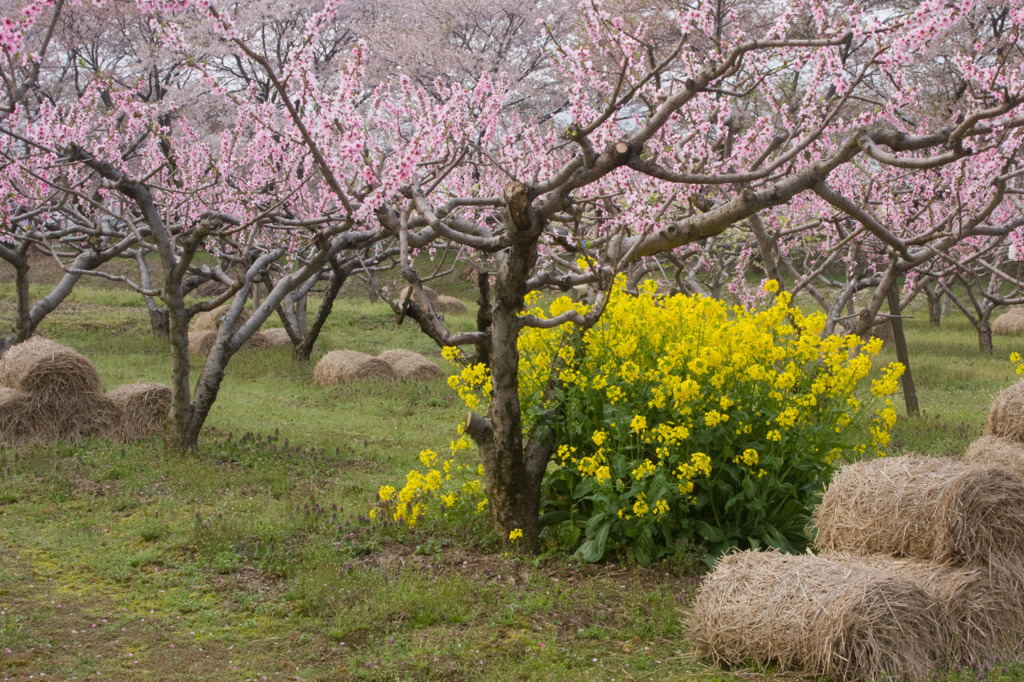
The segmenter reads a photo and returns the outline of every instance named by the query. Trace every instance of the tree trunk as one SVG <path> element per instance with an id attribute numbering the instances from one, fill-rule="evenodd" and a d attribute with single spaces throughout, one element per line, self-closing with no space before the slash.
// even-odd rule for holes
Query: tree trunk
<path id="1" fill-rule="evenodd" d="M 504 191 L 507 208 L 505 222 L 512 244 L 505 253 L 505 259 L 497 274 L 492 298 L 490 363 L 492 388 L 489 412 L 489 428 L 470 435 L 479 443 L 485 474 L 485 483 L 492 525 L 507 544 L 512 530 L 521 530 L 524 537 L 513 546 L 534 553 L 540 552 L 539 523 L 541 482 L 551 451 L 534 443 L 524 446 L 518 372 L 519 358 L 517 343 L 520 329 L 519 314 L 522 310 L 527 279 L 537 257 L 537 241 L 545 226 L 533 213 L 523 184 L 512 182 Z"/>
<path id="2" fill-rule="evenodd" d="M 190 375 L 190 357 L 188 345 L 188 328 L 189 320 L 184 302 L 180 278 L 175 276 L 175 270 L 173 266 L 164 268 L 164 300 L 167 306 L 169 324 L 168 328 L 171 345 L 171 382 L 172 396 L 165 433 L 165 446 L 168 451 L 178 452 L 198 449 L 198 429 L 193 427 L 192 422 Z"/>
<path id="3" fill-rule="evenodd" d="M 989 316 L 985 314 L 979 322 L 977 329 L 980 352 L 984 355 L 992 356 L 994 352 L 991 327 L 989 323 Z"/>
<path id="4" fill-rule="evenodd" d="M 922 288 L 928 301 L 929 323 L 934 326 L 941 326 L 942 310 L 942 296 L 941 292 L 926 286 Z"/>
<path id="5" fill-rule="evenodd" d="M 26 340 L 31 336 L 33 329 L 31 318 L 31 309 L 28 278 L 29 266 L 28 258 L 23 254 L 18 254 L 18 258 L 12 257 L 9 261 L 15 270 L 16 306 L 16 317 L 13 332 L 0 339 L 0 358 L 11 347 Z"/>
<path id="6" fill-rule="evenodd" d="M 920 412 L 915 386 L 912 376 L 907 346 L 901 317 L 899 316 L 900 308 L 899 293 L 895 282 L 888 290 L 888 305 L 893 316 L 891 320 L 898 360 L 904 367 L 904 373 L 901 379 L 904 394 L 905 404 L 908 415 L 919 416 Z"/>
<path id="7" fill-rule="evenodd" d="M 533 552 L 539 551 L 540 479 L 531 475 L 528 469 L 524 449 L 518 379 L 518 307 L 499 304 L 492 311 L 492 342 L 491 365 L 492 387 L 490 407 L 490 417 L 492 428 L 490 447 L 481 448 L 485 474 L 486 489 L 492 522 L 502 538 L 507 540 L 510 532 L 516 529 L 522 529 L 524 549 Z"/>
<path id="8" fill-rule="evenodd" d="M 157 338 L 170 339 L 170 326 L 168 310 L 160 306 L 153 296 L 144 295 L 144 301 L 149 314 L 152 332 Z M 146 258 L 146 251 L 141 247 L 136 254 L 136 259 L 140 272 L 140 283 L 146 289 L 152 289 L 152 282 L 150 270 Z"/>
<path id="9" fill-rule="evenodd" d="M 325 323 L 332 311 L 336 298 L 348 276 L 349 272 L 332 261 L 332 275 L 322 301 L 315 318 L 302 338 L 293 350 L 293 358 L 298 361 L 308 362 L 313 348 Z"/>

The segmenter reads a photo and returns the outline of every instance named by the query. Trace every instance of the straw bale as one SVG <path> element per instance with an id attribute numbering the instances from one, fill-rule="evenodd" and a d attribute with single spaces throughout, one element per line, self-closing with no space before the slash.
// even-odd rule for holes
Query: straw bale
<path id="1" fill-rule="evenodd" d="M 74 350 L 40 337 L 33 337 L 9 349 L 0 359 L 0 385 L 28 393 L 46 393 L 58 398 L 71 400 L 79 394 L 102 394 L 102 385 L 98 372 L 89 360 Z"/>
<path id="2" fill-rule="evenodd" d="M 1020 442 L 1024 442 L 1024 379 L 1003 390 L 993 399 L 985 429 L 985 435 L 992 435 L 1004 437 Z"/>
<path id="3" fill-rule="evenodd" d="M 923 678 L 937 666 L 942 657 L 940 633 L 936 620 L 938 606 L 921 587 L 858 562 L 837 561 L 813 555 L 792 555 L 751 551 L 725 556 L 699 589 L 689 623 L 689 638 L 700 656 L 710 658 L 719 665 L 776 664 L 784 670 L 798 670 L 842 680 L 868 680 L 885 673 L 895 676 L 905 673 Z"/>
<path id="4" fill-rule="evenodd" d="M 1016 308 L 1012 308 L 1005 313 L 994 320 L 991 325 L 991 330 L 993 334 L 1000 336 L 1016 336 L 1024 334 L 1024 309 Z"/>
<path id="5" fill-rule="evenodd" d="M 439 295 L 437 301 L 435 308 L 436 311 L 443 314 L 467 314 L 469 311 L 467 306 L 459 299 L 451 296 L 443 295 Z"/>
<path id="6" fill-rule="evenodd" d="M 356 379 L 383 379 L 394 381 L 396 377 L 394 370 L 386 361 L 360 352 L 349 350 L 335 350 L 324 355 L 314 369 L 313 381 L 315 385 L 322 386 L 340 383 L 346 383 Z"/>
<path id="7" fill-rule="evenodd" d="M 102 394 L 81 393 L 70 400 L 57 398 L 53 394 L 20 392 L 9 389 L 0 389 L 0 444 L 11 445 L 30 443 L 51 444 L 58 441 L 110 436 L 116 434 L 121 422 L 121 410 L 117 404 Z"/>
<path id="8" fill-rule="evenodd" d="M 257 331 L 240 347 L 245 350 L 264 350 L 270 348 L 271 346 L 270 342 L 264 332 Z"/>
<path id="9" fill-rule="evenodd" d="M 383 351 L 377 356 L 389 364 L 399 379 L 410 381 L 423 381 L 447 377 L 446 373 L 436 364 L 422 355 L 406 349 L 394 349 Z"/>
<path id="10" fill-rule="evenodd" d="M 147 382 L 141 382 L 122 386 L 107 393 L 108 397 L 120 406 L 122 413 L 122 421 L 117 435 L 122 439 L 128 441 L 144 439 L 157 432 L 161 431 L 166 421 L 171 401 L 171 389 L 164 385 Z"/>
<path id="11" fill-rule="evenodd" d="M 216 331 L 219 327 L 221 319 L 228 311 L 231 305 L 225 304 L 212 310 L 201 313 L 194 317 L 191 324 L 191 331 Z M 247 310 L 243 309 L 234 326 L 233 331 L 237 331 L 251 316 Z"/>
<path id="12" fill-rule="evenodd" d="M 35 423 L 31 413 L 32 406 L 30 402 L 28 394 L 9 388 L 0 386 L 0 444 L 12 445 L 31 439 L 32 429 Z"/>
<path id="13" fill-rule="evenodd" d="M 218 331 L 214 330 L 207 330 L 205 331 L 191 331 L 188 333 L 189 345 L 189 353 L 197 355 L 207 355 L 212 349 L 216 341 Z M 269 342 L 263 332 L 256 332 L 242 345 L 241 349 L 252 350 L 261 350 L 271 347 Z"/>
<path id="14" fill-rule="evenodd" d="M 947 653 L 948 663 L 952 665 L 991 663 L 998 657 L 1016 656 L 1022 649 L 1024 638 L 1024 593 L 1018 587 L 1016 580 L 1006 580 L 1006 574 L 999 570 L 993 571 L 975 567 L 944 566 L 917 559 L 895 558 L 879 555 L 856 557 L 837 555 L 826 555 L 830 560 L 860 561 L 887 574 L 922 587 L 938 606 L 937 624 L 940 630 L 941 650 Z"/>
<path id="15" fill-rule="evenodd" d="M 427 309 L 422 300 L 424 295 L 436 312 L 442 312 L 437 309 L 439 297 L 436 291 L 431 288 L 424 285 L 422 288 L 423 296 L 414 291 L 411 286 L 405 287 L 400 293 L 396 302 L 401 302 L 405 301 L 407 297 L 416 305 L 422 309 Z M 410 297 L 410 290 L 412 293 Z"/>
<path id="16" fill-rule="evenodd" d="M 268 348 L 292 348 L 293 344 L 287 332 L 284 328 L 269 328 L 261 332 Z"/>
<path id="17" fill-rule="evenodd" d="M 190 331 L 188 334 L 188 344 L 190 354 L 197 355 L 207 355 L 212 348 L 216 340 L 217 332 L 210 330 L 205 331 Z"/>
<path id="18" fill-rule="evenodd" d="M 968 446 L 964 456 L 964 461 L 969 463 L 1001 465 L 1009 470 L 1018 478 L 1024 480 L 1024 443 L 997 436 L 988 435 L 977 439 Z"/>
<path id="19" fill-rule="evenodd" d="M 859 462 L 843 467 L 835 476 L 815 514 L 816 548 L 822 551 L 901 556 L 954 565 L 994 566 L 1006 562 L 1024 562 L 1024 484 L 1002 467 L 977 465 L 953 460 L 909 456 Z"/>

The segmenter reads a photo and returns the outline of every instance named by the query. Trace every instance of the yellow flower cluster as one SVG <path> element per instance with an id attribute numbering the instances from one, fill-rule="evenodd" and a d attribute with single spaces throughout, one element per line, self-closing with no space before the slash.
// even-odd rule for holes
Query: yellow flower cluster
<path id="1" fill-rule="evenodd" d="M 476 410 L 480 404 L 482 398 L 486 401 L 490 394 L 491 389 L 490 374 L 487 366 L 481 363 L 465 366 L 459 374 L 452 375 L 448 379 L 448 386 L 456 391 L 459 396 L 470 410 Z M 446 348 L 445 357 L 449 357 L 455 355 Z"/>
<path id="2" fill-rule="evenodd" d="M 1013 352 L 1010 356 L 1010 360 L 1015 366 L 1015 370 L 1018 375 L 1024 376 L 1024 360 L 1022 360 L 1021 354 L 1017 352 Z"/>
<path id="3" fill-rule="evenodd" d="M 743 492 L 739 481 L 753 482 L 768 503 L 773 495 L 796 489 L 810 491 L 827 479 L 834 461 L 870 452 L 881 455 L 897 414 L 889 401 L 872 415 L 853 393 L 868 377 L 881 341 L 862 342 L 858 337 L 822 336 L 826 320 L 823 314 L 806 315 L 790 305 L 791 295 L 769 280 L 762 289 L 775 295 L 769 308 L 753 311 L 701 296 L 656 296 L 654 282 L 641 283 L 637 294 L 629 295 L 620 275 L 598 324 L 582 333 L 565 329 L 525 329 L 520 338 L 521 400 L 526 424 L 550 408 L 540 394 L 554 376 L 562 401 L 552 425 L 559 445 L 546 491 L 549 506 L 571 505 L 573 519 L 600 512 L 618 523 L 686 523 L 701 498 L 701 512 L 723 514 L 726 501 Z M 886 399 L 896 390 L 903 368 L 894 362 L 871 385 L 872 398 Z M 537 306 L 528 312 L 538 317 L 553 316 L 578 305 L 561 297 L 545 310 Z M 748 510 L 765 509 L 747 498 L 741 504 Z M 637 537 L 636 531 L 622 531 L 622 537 Z"/>
<path id="4" fill-rule="evenodd" d="M 482 513 L 486 508 L 487 500 L 483 493 L 482 478 L 484 474 L 482 465 L 469 465 L 458 463 L 456 454 L 472 445 L 461 424 L 458 429 L 459 438 L 451 442 L 452 457 L 442 460 L 439 454 L 429 449 L 421 451 L 419 459 L 425 471 L 412 470 L 407 473 L 405 485 L 399 490 L 390 485 L 382 486 L 378 492 L 379 504 L 368 513 L 372 520 L 388 519 L 414 528 L 429 510 L 440 508 L 444 516 L 461 506 L 471 509 L 475 513 Z M 441 504 L 434 507 L 428 504 L 432 500 L 439 500 Z"/>

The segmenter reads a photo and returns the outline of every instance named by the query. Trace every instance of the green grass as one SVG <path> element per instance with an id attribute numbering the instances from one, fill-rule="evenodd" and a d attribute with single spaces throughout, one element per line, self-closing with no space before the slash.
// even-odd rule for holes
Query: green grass
<path id="1" fill-rule="evenodd" d="M 422 448 L 446 448 L 465 412 L 443 384 L 370 384 L 318 389 L 309 382 L 313 366 L 294 363 L 286 351 L 243 352 L 233 359 L 197 454 L 165 455 L 157 439 L 129 445 L 100 441 L 0 451 L 0 679 L 236 680 L 261 679 L 628 680 L 773 678 L 771 671 L 725 672 L 694 659 L 685 638 L 684 622 L 700 577 L 684 559 L 644 568 L 622 564 L 580 565 L 561 555 L 536 561 L 497 554 L 478 520 L 464 520 L 459 527 L 407 529 L 371 526 L 364 518 L 380 485 L 401 483 Z M 907 320 L 911 363 L 925 415 L 899 421 L 893 450 L 955 455 L 980 434 L 991 396 L 1017 379 L 1006 357 L 1021 344 L 997 338 L 994 357 L 980 357 L 972 328 L 956 315 L 933 329 L 924 317 Z M 39 333 L 75 347 L 94 361 L 107 387 L 143 380 L 168 382 L 167 343 L 152 337 L 138 299 L 118 289 L 79 287 L 74 298 L 45 321 Z M 439 357 L 437 349 L 410 323 L 398 328 L 389 309 L 354 289 L 341 299 L 313 357 L 340 346 L 375 353 L 387 347 L 407 347 Z M 1024 669 L 950 671 L 941 680 L 1021 679 Z M 471 286 L 455 281 L 443 291 L 472 300 Z M 0 283 L 0 318 L 10 310 L 10 286 Z M 473 327 L 468 314 L 451 320 L 459 330 Z"/>

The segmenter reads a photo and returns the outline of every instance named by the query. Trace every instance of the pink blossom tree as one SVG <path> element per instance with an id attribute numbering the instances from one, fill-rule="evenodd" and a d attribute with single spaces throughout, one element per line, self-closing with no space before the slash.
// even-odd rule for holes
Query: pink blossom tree
<path id="1" fill-rule="evenodd" d="M 186 2 L 145 2 L 144 9 L 162 12 L 164 41 L 185 54 L 196 54 L 175 11 L 194 12 L 249 70 L 259 71 L 278 97 L 270 103 L 192 60 L 215 95 L 229 98 L 239 117 L 226 138 L 245 141 L 242 164 L 226 168 L 221 157 L 189 166 L 202 150 L 180 135 L 178 167 L 197 169 L 187 196 L 204 197 L 203 210 L 155 201 L 152 188 L 173 186 L 164 157 L 151 151 L 152 165 L 120 172 L 124 145 L 65 145 L 56 158 L 101 175 L 110 189 L 133 203 L 156 238 L 168 292 L 181 285 L 167 274 L 184 270 L 177 248 L 216 232 L 241 234 L 271 227 L 266 254 L 287 252 L 289 240 L 305 229 L 309 242 L 365 239 L 384 234 L 394 239 L 402 275 L 414 288 L 421 285 L 415 252 L 439 239 L 472 250 L 496 272 L 475 332 L 452 334 L 433 310 L 406 309 L 441 345 L 472 346 L 491 363 L 492 391 L 487 415 L 470 414 L 466 428 L 481 450 L 492 522 L 503 536 L 521 528 L 526 549 L 537 550 L 540 484 L 554 444 L 542 429 L 524 433 L 518 387 L 518 335 L 526 326 L 591 325 L 601 316 L 613 275 L 659 255 L 728 233 L 784 209 L 844 216 L 858 243 L 877 239 L 896 260 L 870 274 L 889 288 L 901 272 L 964 240 L 1013 230 L 1000 208 L 1017 178 L 1023 117 L 1019 40 L 1024 11 L 1015 4 L 999 26 L 1001 51 L 989 52 L 981 41 L 962 43 L 964 24 L 986 20 L 988 8 L 968 0 L 951 4 L 927 0 L 912 9 L 886 8 L 868 11 L 811 0 L 766 9 L 757 23 L 736 22 L 719 2 L 622 18 L 595 0 L 580 2 L 578 25 L 551 42 L 552 81 L 564 88 L 565 109 L 541 122 L 506 107 L 513 84 L 491 73 L 467 83 L 441 80 L 427 86 L 399 76 L 366 92 L 359 70 L 370 44 L 358 43 L 352 65 L 321 81 L 314 63 L 315 46 L 340 5 L 333 2 L 311 18 L 286 64 L 276 66 L 224 10 L 205 0 L 185 11 Z M 524 313 L 524 296 L 532 290 L 590 285 L 597 293 L 591 311 L 542 320 Z M 934 84 L 921 58 L 948 54 L 946 64 L 968 83 L 949 114 L 936 115 L 926 91 Z M 923 191 L 937 178 L 962 196 L 936 196 L 934 211 L 906 226 L 900 221 L 914 212 L 896 197 Z M 259 321 L 257 315 L 237 332 L 220 331 L 227 355 Z M 172 342 L 179 343 L 186 315 L 176 302 L 170 310 Z M 309 262 L 321 269 L 334 248 L 322 248 Z M 163 216 L 190 215 L 177 234 Z M 278 210 L 305 194 L 292 219 Z M 863 174 L 878 177 L 878 187 L 864 192 Z M 830 238 L 815 217 L 808 233 Z M 197 426 L 177 440 L 193 444 Z M 666 46 L 664 26 L 679 38 Z M 878 197 L 889 203 L 875 216 Z M 257 207 L 251 197 L 271 194 Z"/>

